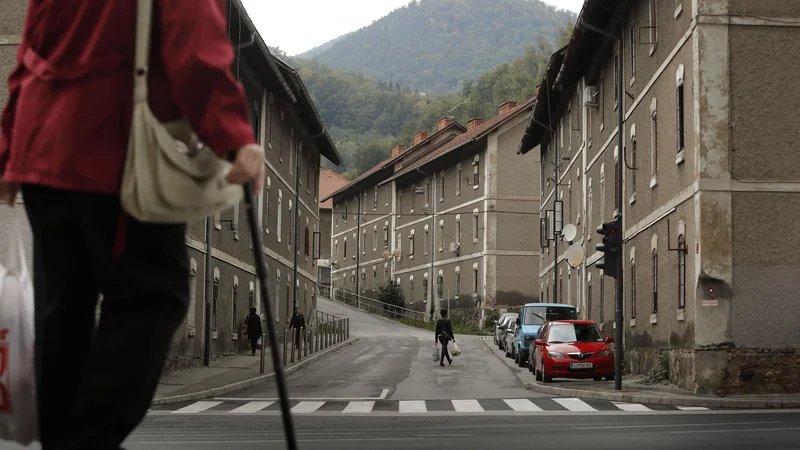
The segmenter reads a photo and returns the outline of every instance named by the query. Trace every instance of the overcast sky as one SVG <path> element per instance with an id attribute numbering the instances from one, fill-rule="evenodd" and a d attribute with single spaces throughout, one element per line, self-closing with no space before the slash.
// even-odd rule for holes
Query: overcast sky
<path id="1" fill-rule="evenodd" d="M 274 47 L 279 47 L 290 55 L 301 53 L 342 35 L 366 26 L 402 6 L 407 4 L 412 0 L 243 0 L 245 7 L 268 45 Z M 563 9 L 579 12 L 584 0 L 543 0 L 547 3 Z"/>

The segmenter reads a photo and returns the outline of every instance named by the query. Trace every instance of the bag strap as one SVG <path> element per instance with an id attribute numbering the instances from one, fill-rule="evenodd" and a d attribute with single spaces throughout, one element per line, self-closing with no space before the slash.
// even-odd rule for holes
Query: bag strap
<path id="1" fill-rule="evenodd" d="M 147 77 L 148 73 L 152 20 L 153 0 L 138 0 L 137 5 L 137 19 L 134 70 L 134 104 L 147 102 L 148 96 L 148 92 Z"/>

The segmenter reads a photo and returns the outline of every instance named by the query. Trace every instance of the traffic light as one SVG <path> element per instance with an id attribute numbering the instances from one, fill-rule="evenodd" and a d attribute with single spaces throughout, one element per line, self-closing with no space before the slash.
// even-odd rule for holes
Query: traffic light
<path id="1" fill-rule="evenodd" d="M 596 229 L 597 233 L 603 235 L 602 241 L 596 245 L 596 250 L 603 252 L 603 256 L 595 264 L 596 268 L 603 270 L 604 274 L 613 278 L 617 278 L 618 274 L 618 262 L 620 257 L 621 245 L 621 230 L 619 217 L 613 221 L 604 223 Z"/>

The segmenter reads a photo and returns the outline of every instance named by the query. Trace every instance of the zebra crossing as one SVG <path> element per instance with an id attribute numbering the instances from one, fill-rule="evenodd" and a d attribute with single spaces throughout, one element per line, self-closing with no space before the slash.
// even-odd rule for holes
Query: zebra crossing
<path id="1" fill-rule="evenodd" d="M 298 400 L 290 401 L 291 413 L 299 415 L 324 414 L 352 415 L 357 414 L 431 414 L 436 413 L 473 414 L 528 413 L 532 414 L 561 413 L 589 414 L 594 413 L 632 413 L 696 411 L 707 411 L 711 408 L 614 402 L 599 400 L 586 400 L 575 398 L 554 398 L 538 397 L 534 398 L 491 399 L 415 400 Z M 280 414 L 280 406 L 277 401 L 240 399 L 230 400 L 216 400 L 212 399 L 185 404 L 164 405 L 152 408 L 149 414 L 175 414 L 180 415 L 203 414 L 217 415 L 226 414 L 234 415 L 253 414 Z"/>

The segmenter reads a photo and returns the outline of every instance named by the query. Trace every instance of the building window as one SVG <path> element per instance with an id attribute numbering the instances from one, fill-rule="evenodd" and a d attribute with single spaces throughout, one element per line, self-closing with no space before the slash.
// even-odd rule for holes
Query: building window
<path id="1" fill-rule="evenodd" d="M 390 187 L 388 184 L 385 189 L 385 206 L 388 206 L 390 202 Z"/>
<path id="2" fill-rule="evenodd" d="M 564 288 L 563 277 L 564 276 L 559 276 L 558 292 L 558 296 L 557 303 L 565 303 L 563 295 L 564 291 L 563 286 Z"/>
<path id="3" fill-rule="evenodd" d="M 267 148 L 270 149 L 272 148 L 271 139 L 272 141 L 272 129 L 273 127 L 271 122 L 272 120 L 272 107 L 274 100 L 273 95 L 270 91 L 268 94 L 268 103 L 266 109 L 266 122 L 267 144 Z"/>
<path id="4" fill-rule="evenodd" d="M 678 239 L 678 246 L 680 250 L 678 253 L 679 260 L 678 275 L 678 291 L 679 309 L 684 309 L 686 305 L 686 252 L 684 251 L 685 247 L 685 237 L 681 234 Z"/>
<path id="5" fill-rule="evenodd" d="M 387 249 L 388 249 L 389 241 L 389 234 L 388 223 L 385 223 L 383 228 L 384 234 L 384 248 Z"/>
<path id="6" fill-rule="evenodd" d="M 428 256 L 430 246 L 429 233 L 429 229 L 427 225 L 426 225 L 424 229 L 424 254 Z"/>
<path id="7" fill-rule="evenodd" d="M 294 126 L 292 126 L 290 130 L 289 154 L 289 173 L 292 174 L 294 173 L 294 155 L 297 150 L 296 142 L 296 138 Z"/>
<path id="8" fill-rule="evenodd" d="M 634 195 L 636 193 L 637 185 L 637 140 L 635 134 L 631 136 L 631 184 L 631 191 Z"/>
<path id="9" fill-rule="evenodd" d="M 423 300 L 426 304 L 429 298 L 428 283 L 427 272 L 424 279 L 423 280 Z"/>
<path id="10" fill-rule="evenodd" d="M 373 290 L 377 290 L 377 268 L 375 267 L 373 267 Z"/>
<path id="11" fill-rule="evenodd" d="M 255 306 L 254 295 L 254 283 L 251 282 L 250 285 L 248 296 L 248 306 L 251 308 Z"/>
<path id="12" fill-rule="evenodd" d="M 377 251 L 378 235 L 377 226 L 374 226 L 373 229 L 373 251 Z"/>
<path id="13" fill-rule="evenodd" d="M 410 241 L 409 248 L 409 257 L 413 257 L 415 249 L 415 237 L 414 230 L 412 230 L 410 235 L 409 237 Z"/>
<path id="14" fill-rule="evenodd" d="M 338 240 L 337 240 L 334 245 L 334 261 L 338 261 L 339 251 Z"/>
<path id="15" fill-rule="evenodd" d="M 458 267 L 457 268 L 455 278 L 455 297 L 457 298 L 459 297 L 461 292 L 460 277 L 460 271 Z"/>
<path id="16" fill-rule="evenodd" d="M 426 179 L 425 184 L 424 190 L 425 202 L 425 208 L 429 207 L 430 203 L 431 195 L 432 197 L 431 183 L 430 179 Z"/>
<path id="17" fill-rule="evenodd" d="M 653 265 L 652 269 L 653 281 L 652 279 L 653 287 L 652 301 L 653 303 L 653 314 L 656 314 L 658 311 L 658 255 L 656 250 L 654 250 L 652 256 Z"/>
<path id="18" fill-rule="evenodd" d="M 298 165 L 298 183 L 301 187 L 303 184 L 303 180 L 301 175 L 302 171 L 303 163 L 303 156 L 302 147 L 298 146 L 297 151 Z M 307 178 L 307 183 L 305 184 L 309 185 L 310 177 L 308 177 L 308 169 L 307 172 L 306 170 L 307 174 L 306 180 Z"/>
<path id="19" fill-rule="evenodd" d="M 310 254 L 310 234 L 309 229 L 306 225 L 304 235 L 304 253 L 307 258 Z"/>
<path id="20" fill-rule="evenodd" d="M 456 195 L 459 196 L 461 195 L 462 185 L 462 170 L 460 162 L 457 166 L 457 182 L 456 186 L 457 190 L 456 191 Z"/>
<path id="21" fill-rule="evenodd" d="M 343 220 L 344 218 L 344 223 L 347 223 L 348 218 L 349 214 L 349 208 L 348 201 L 345 201 L 344 208 L 344 215 Z"/>
<path id="22" fill-rule="evenodd" d="M 635 13 L 632 13 L 629 29 L 630 58 L 631 74 L 631 78 L 634 78 L 636 74 L 636 35 L 637 31 L 635 23 Z"/>
<path id="23" fill-rule="evenodd" d="M 479 270 L 477 265 L 476 263 L 473 267 L 473 295 L 477 295 L 479 291 Z"/>
<path id="24" fill-rule="evenodd" d="M 631 265 L 631 319 L 635 319 L 636 317 L 636 267 L 634 262 Z"/>
<path id="25" fill-rule="evenodd" d="M 397 234 L 396 247 L 395 251 L 400 252 L 401 257 L 402 255 L 402 235 L 399 231 Z"/>
<path id="26" fill-rule="evenodd" d="M 593 193 L 592 178 L 589 178 L 587 185 L 587 216 L 586 220 L 590 228 L 590 231 L 595 229 L 597 227 L 593 227 L 594 222 L 593 211 Z M 591 240 L 592 234 L 594 233 L 588 232 L 586 238 L 587 240 Z"/>
<path id="27" fill-rule="evenodd" d="M 278 200 L 277 223 L 277 232 L 276 236 L 279 243 L 282 241 L 282 191 L 283 190 L 279 189 L 278 194 Z"/>
<path id="28" fill-rule="evenodd" d="M 313 197 L 316 202 L 318 195 L 318 180 L 316 164 L 312 164 L 311 177 L 312 175 L 313 185 Z"/>
<path id="29" fill-rule="evenodd" d="M 275 302 L 275 321 L 278 322 L 280 321 L 280 302 L 281 280 L 281 274 L 278 269 L 276 279 Z M 345 285 L 346 283 L 346 276 L 345 278 Z"/>
<path id="30" fill-rule="evenodd" d="M 362 240 L 360 243 L 361 249 L 362 247 L 362 254 L 366 256 L 367 240 L 367 230 L 365 229 L 362 234 Z"/>
<path id="31" fill-rule="evenodd" d="M 587 300 L 589 304 L 589 308 L 586 308 L 587 315 L 587 319 L 591 321 L 592 311 L 592 306 L 591 308 L 592 302 L 592 285 L 591 280 L 589 280 L 587 286 Z M 580 279 L 578 282 L 580 286 Z"/>
<path id="32" fill-rule="evenodd" d="M 270 210 L 271 188 L 270 178 L 267 177 L 266 185 L 265 204 L 265 215 L 264 219 L 265 225 L 265 233 L 269 234 L 269 226 Z"/>
<path id="33" fill-rule="evenodd" d="M 219 293 L 219 278 L 215 276 L 213 281 L 212 294 L 212 331 L 218 331 L 218 326 L 217 318 L 218 316 L 217 312 Z"/>
<path id="34" fill-rule="evenodd" d="M 678 132 L 677 141 L 677 150 L 680 151 L 684 149 L 685 143 L 685 134 L 684 111 L 684 86 L 682 82 L 677 89 L 677 134 Z"/>
<path id="35" fill-rule="evenodd" d="M 440 300 L 441 299 L 443 298 L 444 290 L 444 279 L 443 274 L 440 270 L 438 278 L 437 279 L 437 296 Z"/>
<path id="36" fill-rule="evenodd" d="M 365 190 L 362 203 L 362 213 L 365 217 L 367 213 L 367 204 L 368 194 Z"/>
<path id="37" fill-rule="evenodd" d="M 620 47 L 617 43 L 615 46 L 614 61 L 614 78 L 613 82 L 614 86 L 614 100 L 615 104 L 614 108 L 616 109 L 619 104 L 619 94 L 620 96 L 619 87 L 619 83 L 617 82 L 618 78 L 619 71 L 620 53 Z"/>
<path id="38" fill-rule="evenodd" d="M 373 209 L 376 210 L 377 210 L 378 198 L 378 189 L 377 185 L 374 189 L 373 205 Z"/>
<path id="39" fill-rule="evenodd" d="M 604 275 L 601 270 L 599 280 L 599 318 L 600 322 L 604 322 L 605 317 L 604 310 Z"/>
<path id="40" fill-rule="evenodd" d="M 343 257 L 342 259 L 346 261 L 347 255 L 347 238 L 346 235 L 343 239 L 343 251 L 342 255 Z"/>
<path id="41" fill-rule="evenodd" d="M 440 202 L 443 202 L 445 198 L 445 174 L 443 170 L 440 174 L 439 185 L 440 183 L 440 192 L 439 197 Z"/>
<path id="42" fill-rule="evenodd" d="M 650 21 L 649 25 L 650 29 L 650 35 L 651 55 L 655 48 L 657 40 L 657 9 L 656 0 L 649 0 L 649 17 Z"/>
<path id="43" fill-rule="evenodd" d="M 410 285 L 409 294 L 409 304 L 413 304 L 414 302 L 414 277 L 415 276 L 411 275 L 409 281 L 409 287 Z"/>
<path id="44" fill-rule="evenodd" d="M 358 237 L 356 233 L 354 233 L 352 234 L 353 246 L 353 251 L 352 258 L 355 259 L 357 255 L 358 245 L 357 237 Z"/>
<path id="45" fill-rule="evenodd" d="M 615 189 L 614 194 L 615 198 L 614 200 L 615 210 L 619 210 L 619 192 L 620 188 L 619 181 L 619 171 L 620 169 L 619 164 L 619 160 L 615 158 L 614 167 L 615 174 L 614 183 Z"/>
<path id="46" fill-rule="evenodd" d="M 440 220 L 440 230 L 439 247 L 439 251 L 443 253 L 445 239 L 444 238 L 444 220 Z"/>
<path id="47" fill-rule="evenodd" d="M 479 238 L 479 215 L 477 210 L 473 210 L 473 240 L 476 244 L 477 243 Z"/>
<path id="48" fill-rule="evenodd" d="M 475 155 L 475 157 L 473 163 L 472 162 L 473 168 L 473 189 L 478 189 L 480 176 L 479 155 Z"/>
<path id="49" fill-rule="evenodd" d="M 599 107 L 600 113 L 600 126 L 602 130 L 604 123 L 605 101 L 605 85 L 604 68 L 600 73 L 600 80 L 599 84 L 600 94 L 600 103 Z"/>
<path id="50" fill-rule="evenodd" d="M 651 114 L 651 168 L 652 176 L 656 177 L 658 170 L 658 124 L 657 111 L 654 109 Z"/>
<path id="51" fill-rule="evenodd" d="M 456 243 L 460 244 L 462 239 L 461 223 L 460 219 L 460 215 L 456 215 Z"/>
<path id="52" fill-rule="evenodd" d="M 238 299 L 238 280 L 235 279 L 232 294 L 232 333 L 238 333 L 237 319 Z"/>
<path id="53" fill-rule="evenodd" d="M 414 214 L 416 209 L 416 200 L 417 196 L 416 193 L 417 189 L 416 185 L 412 184 L 411 191 L 412 196 L 411 194 L 410 214 Z"/>
<path id="54" fill-rule="evenodd" d="M 398 217 L 401 217 L 403 213 L 403 194 L 402 190 L 398 190 L 397 198 L 398 203 L 398 207 L 397 211 L 398 213 Z"/>
<path id="55" fill-rule="evenodd" d="M 291 198 L 288 205 L 288 209 L 289 215 L 288 213 L 289 220 L 287 232 L 287 244 L 290 249 L 292 244 L 293 226 L 294 221 L 293 206 Z"/>

